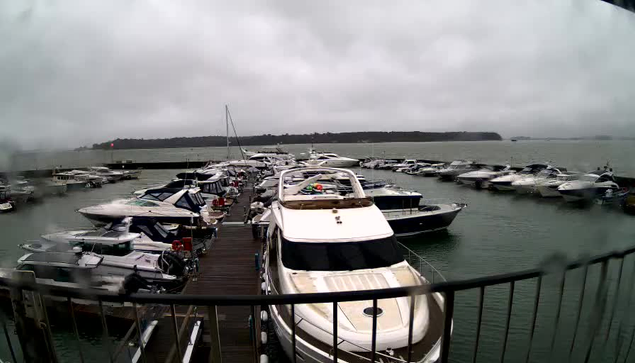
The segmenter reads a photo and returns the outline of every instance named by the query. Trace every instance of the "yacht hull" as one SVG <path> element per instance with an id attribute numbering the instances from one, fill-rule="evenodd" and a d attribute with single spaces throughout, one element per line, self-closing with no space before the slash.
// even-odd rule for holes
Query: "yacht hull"
<path id="1" fill-rule="evenodd" d="M 596 197 L 603 194 L 605 190 L 604 188 L 585 188 L 583 189 L 572 189 L 558 190 L 559 194 L 568 202 L 572 203 L 579 202 L 583 202 L 590 201 Z"/>
<path id="2" fill-rule="evenodd" d="M 540 185 L 536 187 L 537 192 L 543 197 L 546 198 L 557 198 L 562 197 L 558 190 L 558 185 L 554 186 Z"/>
<path id="3" fill-rule="evenodd" d="M 500 191 L 515 191 L 515 189 L 512 185 L 512 181 L 504 181 L 500 182 L 496 181 L 491 181 L 490 184 L 493 189 Z"/>
<path id="4" fill-rule="evenodd" d="M 436 211 L 416 211 L 411 213 L 408 209 L 397 211 L 384 211 L 384 215 L 389 224 L 397 237 L 404 237 L 413 236 L 429 232 L 439 231 L 445 229 L 451 224 L 463 207 L 459 204 L 457 207 L 447 206 Z"/>
<path id="5" fill-rule="evenodd" d="M 96 226 L 102 226 L 112 222 L 120 220 L 128 216 L 126 215 L 121 215 L 101 214 L 82 212 L 80 211 L 78 212 L 91 221 Z M 151 215 L 151 217 L 155 219 L 161 223 L 171 223 L 185 225 L 192 225 L 192 218 L 190 217 L 161 216 L 159 215 Z"/>

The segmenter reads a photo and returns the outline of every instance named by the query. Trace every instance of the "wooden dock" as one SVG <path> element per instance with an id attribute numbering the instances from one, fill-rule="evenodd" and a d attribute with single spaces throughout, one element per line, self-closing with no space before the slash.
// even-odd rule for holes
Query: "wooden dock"
<path id="1" fill-rule="evenodd" d="M 259 274 L 256 268 L 256 255 L 260 252 L 261 242 L 252 238 L 251 224 L 243 224 L 245 208 L 249 208 L 251 189 L 247 186 L 244 193 L 236 200 L 224 222 L 219 228 L 217 240 L 215 239 L 209 252 L 200 258 L 200 273 L 197 278 L 189 281 L 182 293 L 193 295 L 256 295 L 260 293 L 259 284 Z M 222 362 L 254 362 L 257 356 L 249 325 L 250 308 L 238 306 L 222 306 L 217 309 L 220 337 Z M 147 362 L 166 362 L 175 340 L 171 314 L 166 314 L 165 318 L 161 320 L 146 348 Z M 194 352 L 192 362 L 209 362 L 210 340 L 207 312 L 207 307 L 199 306 L 197 310 L 197 319 L 204 319 L 202 336 Z M 180 327 L 189 306 L 178 306 L 177 311 L 177 320 Z M 188 343 L 186 338 L 182 343 L 182 352 Z M 189 321 L 188 327 L 193 324 Z M 259 315 L 258 308 L 255 313 Z"/>

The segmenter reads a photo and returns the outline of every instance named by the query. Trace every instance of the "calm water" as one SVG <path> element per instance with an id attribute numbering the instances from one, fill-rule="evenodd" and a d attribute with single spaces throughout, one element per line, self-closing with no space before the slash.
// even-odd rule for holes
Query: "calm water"
<path id="1" fill-rule="evenodd" d="M 401 158 L 407 157 L 436 160 L 469 159 L 482 162 L 521 165 L 533 162 L 549 162 L 572 169 L 584 171 L 594 169 L 609 161 L 618 175 L 635 176 L 635 141 L 521 141 L 517 142 L 505 141 L 489 142 L 458 142 L 347 144 L 315 144 L 318 150 L 328 150 L 348 156 L 360 158 L 371 156 Z M 143 150 L 115 150 L 111 151 L 95 150 L 19 154 L 12 158 L 8 155 L 0 155 L 0 170 L 7 169 L 19 170 L 52 168 L 57 165 L 68 167 L 90 166 L 95 164 L 128 159 L 138 162 L 225 159 L 227 152 L 222 146 L 211 148 L 190 148 Z M 285 149 L 299 157 L 306 153 L 309 145 L 284 145 Z M 240 153 L 237 148 L 232 148 L 232 155 L 235 159 Z M 251 150 L 259 147 L 246 147 Z"/>
<path id="2" fill-rule="evenodd" d="M 584 208 L 570 206 L 560 201 L 475 190 L 452 183 L 384 171 L 363 170 L 367 178 L 390 179 L 404 188 L 418 190 L 430 201 L 455 201 L 467 203 L 468 207 L 460 214 L 446 233 L 438 233 L 402 241 L 438 267 L 448 279 L 463 279 L 532 268 L 555 256 L 569 259 L 623 248 L 635 244 L 634 217 L 596 206 Z M 610 161 L 618 172 L 635 176 L 635 167 L 629 156 L 635 151 L 631 142 L 486 142 L 470 143 L 375 144 L 375 155 L 440 159 L 468 158 L 493 162 L 504 162 L 512 158 L 514 164 L 548 160 L 573 168 L 585 169 Z M 81 207 L 129 195 L 133 190 L 172 178 L 178 170 L 146 170 L 140 180 L 123 182 L 84 192 L 78 192 L 25 207 L 13 214 L 0 215 L 0 225 L 4 238 L 0 245 L 1 262 L 5 266 L 12 266 L 21 254 L 16 244 L 45 233 L 66 228 L 91 225 L 74 211 Z M 499 360 L 507 306 L 508 291 L 504 286 L 486 290 L 485 308 L 478 361 Z M 526 352 L 535 288 L 535 280 L 516 284 L 509 339 L 505 360 L 509 362 L 522 361 Z M 469 291 L 457 294 L 457 300 L 451 360 L 455 362 L 470 361 L 473 351 L 477 302 L 477 291 Z M 543 282 L 535 342 L 532 348 L 531 361 L 542 361 L 549 352 L 557 304 L 558 274 Z M 568 353 L 582 275 L 577 272 L 567 275 L 555 351 L 557 355 Z M 225 151 L 221 148 L 181 149 L 117 151 L 113 159 L 132 159 L 137 161 L 221 158 Z M 87 165 L 102 161 L 109 153 L 90 151 L 64 153 L 68 159 L 53 164 L 75 163 Z M 347 155 L 358 157 L 371 155 L 371 145 L 337 145 L 328 145 L 328 149 Z M 595 267 L 589 271 L 589 285 L 586 292 L 584 310 L 591 310 L 599 270 Z M 621 302 L 617 306 L 613 331 L 621 320 L 625 321 L 622 334 L 628 340 L 632 321 L 622 318 L 626 308 Z M 631 275 L 635 261 L 629 259 L 625 265 L 622 286 L 632 284 Z M 595 350 L 591 361 L 612 361 L 613 348 L 603 352 Z M 582 353 L 589 338 L 583 328 L 576 344 L 576 354 Z M 610 286 L 614 290 L 618 266 L 612 263 L 609 276 Z M 72 346 L 61 343 L 68 361 L 73 361 Z M 304 152 L 306 145 L 291 145 L 286 148 L 293 153 Z M 84 344 L 99 346 L 99 342 L 88 333 Z M 617 334 L 613 332 L 606 347 L 615 347 Z M 8 358 L 4 345 L 0 343 L 0 359 Z M 582 325 L 586 328 L 589 322 L 583 320 Z M 582 359 L 577 354 L 573 362 Z M 598 341 L 605 341 L 602 334 Z"/>

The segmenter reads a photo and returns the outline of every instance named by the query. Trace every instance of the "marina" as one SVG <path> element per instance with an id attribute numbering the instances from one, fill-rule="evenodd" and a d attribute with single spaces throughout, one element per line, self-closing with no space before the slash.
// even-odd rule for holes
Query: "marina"
<path id="1" fill-rule="evenodd" d="M 397 234 L 408 261 L 421 270 L 430 283 L 442 281 L 440 270 L 451 282 L 540 266 L 546 258 L 562 252 L 564 246 L 553 241 L 567 242 L 567 256 L 560 257 L 560 265 L 577 258 L 576 251 L 601 254 L 607 250 L 606 244 L 598 244 L 593 231 L 628 235 L 630 216 L 594 204 L 581 206 L 540 198 L 536 195 L 498 193 L 408 173 L 408 167 L 399 171 L 355 168 L 355 172 L 365 189 L 390 223 L 391 213 L 411 218 L 427 211 L 424 206 L 457 205 L 464 209 L 437 232 Z M 174 308 L 160 302 L 170 301 L 171 294 L 147 298 L 157 299 L 155 303 L 139 305 L 138 315 L 126 307 L 107 319 L 110 324 L 124 327 L 116 350 L 120 355 L 145 355 L 148 361 L 168 361 L 178 354 L 194 361 L 207 361 L 210 356 L 227 361 L 261 361 L 263 353 L 270 359 L 280 359 L 289 354 L 289 345 L 283 350 L 264 343 L 273 338 L 261 319 L 253 319 L 265 311 L 270 314 L 272 308 L 257 300 L 262 290 L 260 268 L 264 262 L 263 239 L 267 226 L 261 216 L 267 207 L 254 207 L 253 200 L 267 205 L 268 187 L 255 188 L 264 175 L 251 174 L 244 179 L 243 192 L 237 197 L 220 200 L 216 194 L 204 194 L 209 206 L 223 213 L 216 225 L 216 234 L 206 252 L 197 259 L 198 268 L 181 290 L 184 300 L 174 297 Z M 50 198 L 1 217 L 34 216 L 57 208 L 55 201 L 67 200 L 70 211 L 120 198 L 142 197 L 153 193 L 157 196 L 171 189 L 165 183 L 176 176 L 200 175 L 202 186 L 216 180 L 209 177 L 226 167 L 210 164 L 196 173 L 148 168 L 138 180 L 111 184 L 62 197 Z M 488 290 L 485 300 L 472 290 L 455 294 L 452 308 L 454 329 L 450 351 L 451 360 L 464 361 L 473 355 L 475 303 L 483 304 L 485 316 L 513 311 L 527 317 L 533 303 L 531 286 L 520 281 L 514 288 L 513 310 L 508 308 L 510 290 L 495 286 Z M 581 282 L 577 277 L 569 281 L 562 293 L 564 298 L 559 302 L 548 297 L 558 295 L 558 284 L 549 273 L 542 288 L 543 298 L 540 303 L 547 311 L 539 314 L 536 327 L 545 329 L 545 321 L 553 320 L 556 309 L 563 326 L 570 326 L 564 321 L 574 321 L 576 306 L 580 301 L 574 298 Z M 492 319 L 483 319 L 477 343 L 479 359 L 491 359 L 499 354 L 500 345 L 490 339 L 500 334 L 504 326 L 487 323 Z M 508 333 L 509 356 L 518 358 L 528 349 L 522 337 L 530 333 L 530 325 L 518 325 L 512 318 Z M 149 330 L 144 330 L 145 349 L 134 349 L 137 316 Z M 616 265 L 611 263 L 608 276 L 589 274 L 589 283 L 607 279 L 618 285 Z M 89 228 L 90 223 L 76 213 L 66 216 L 66 226 Z M 628 239 L 612 238 L 612 249 L 629 248 Z M 62 349 L 61 361 L 73 361 L 77 351 Z M 536 337 L 536 358 L 551 354 L 541 348 L 542 337 Z M 77 314 L 99 315 L 99 311 L 75 305 Z M 32 239 L 45 231 L 32 230 L 29 238 L 14 236 L 15 241 Z M 434 327 L 443 331 L 444 314 L 434 319 Z M 576 245 L 571 245 L 571 228 L 579 228 Z M 328 184 L 321 183 L 319 187 L 307 183 L 318 196 Z M 623 314 L 627 305 L 619 303 L 612 314 Z M 19 256 L 17 246 L 6 249 L 7 256 Z M 244 303 L 225 303 L 222 297 L 240 300 L 245 297 Z M 334 183 L 348 189 L 346 180 L 336 177 Z M 178 348 L 173 344 L 176 330 L 181 342 Z M 187 183 L 180 183 L 180 188 L 194 192 Z M 578 227 L 563 228 L 559 222 Z M 258 336 L 261 331 L 269 335 L 266 339 Z M 132 347 L 121 350 L 127 340 Z M 587 295 L 597 290 L 587 286 Z M 632 323 L 627 321 L 623 329 L 630 329 Z M 571 334 L 570 327 L 560 329 Z M 528 214 L 534 215 L 532 220 L 525 219 Z M 542 213 L 540 222 L 534 217 Z M 220 334 L 214 335 L 216 325 Z M 489 238 L 495 232 L 497 239 Z M 413 258 L 420 255 L 426 260 Z"/>

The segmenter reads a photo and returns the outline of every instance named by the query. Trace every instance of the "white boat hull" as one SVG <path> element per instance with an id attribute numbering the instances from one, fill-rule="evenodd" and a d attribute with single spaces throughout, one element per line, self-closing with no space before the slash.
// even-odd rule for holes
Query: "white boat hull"
<path id="1" fill-rule="evenodd" d="M 540 185 L 536 187 L 537 192 L 543 197 L 546 198 L 558 198 L 562 196 L 558 191 L 557 186 L 555 187 L 551 187 L 544 185 Z"/>

